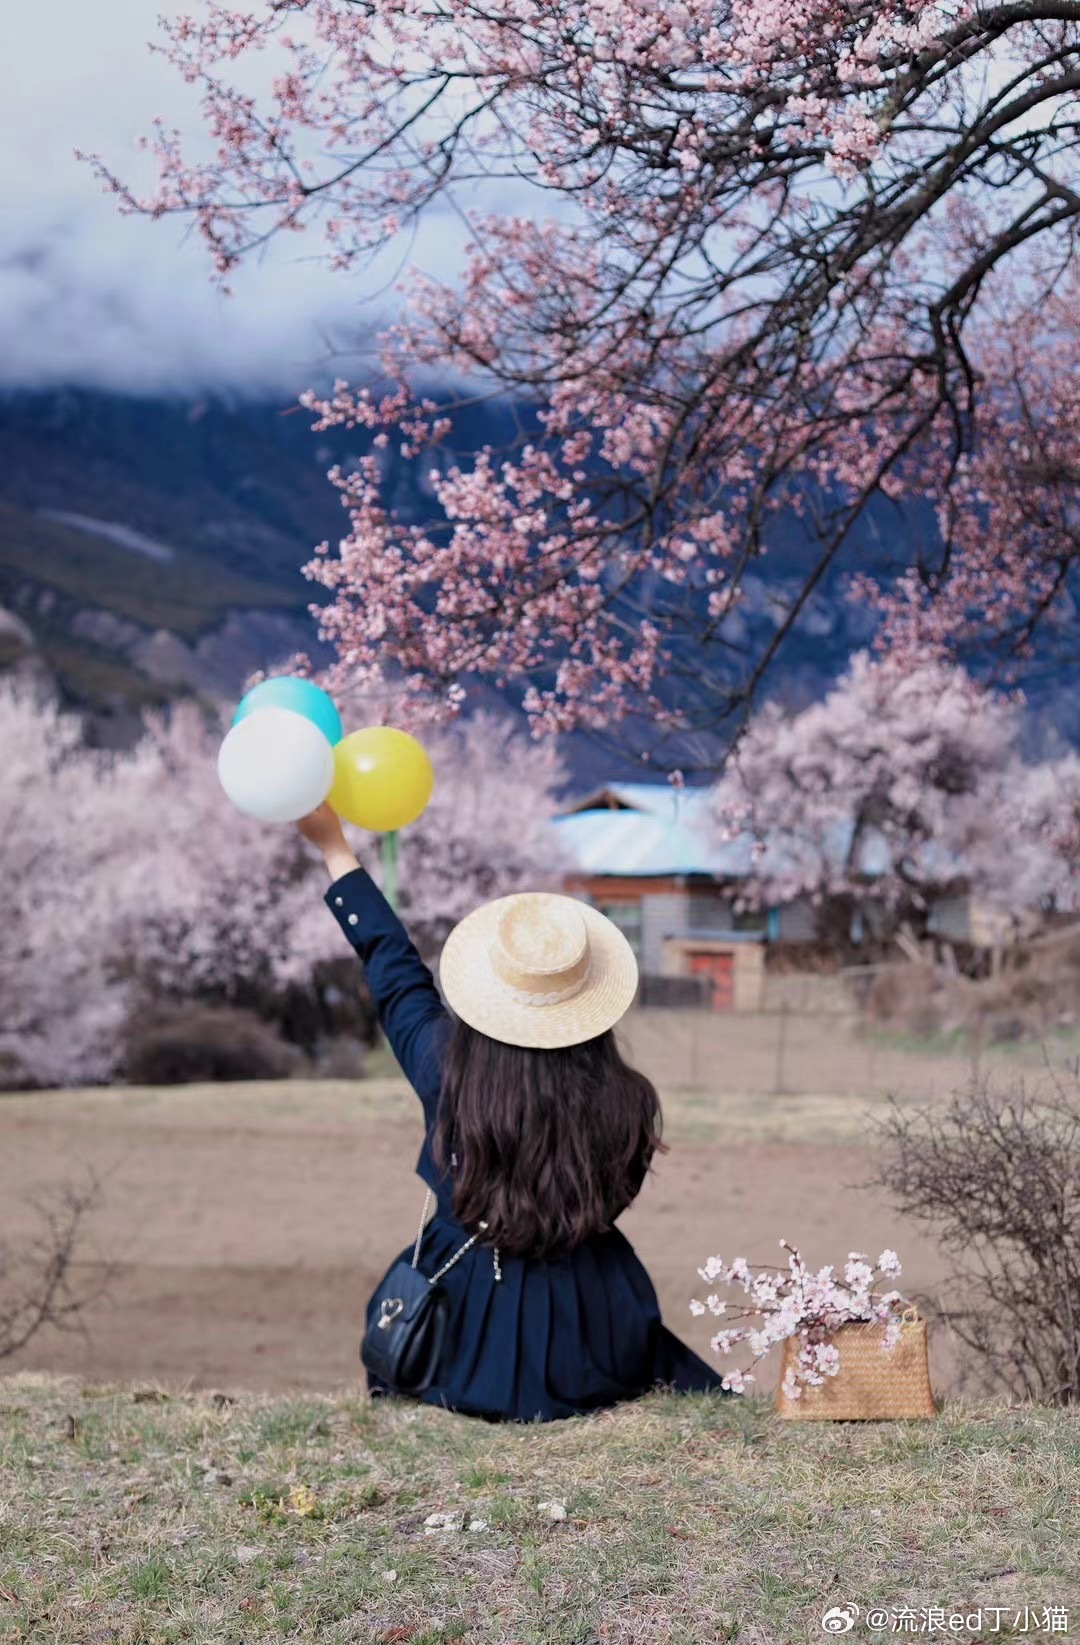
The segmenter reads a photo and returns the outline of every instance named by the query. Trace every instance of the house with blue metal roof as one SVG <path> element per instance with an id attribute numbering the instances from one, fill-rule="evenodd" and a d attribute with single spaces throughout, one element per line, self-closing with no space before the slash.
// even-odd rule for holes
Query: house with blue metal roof
<path id="1" fill-rule="evenodd" d="M 673 986 L 666 995 L 657 978 L 699 978 L 688 991 L 709 994 L 715 1008 L 757 1008 L 763 990 L 765 940 L 812 941 L 815 931 L 810 905 L 758 910 L 739 909 L 739 886 L 753 874 L 752 838 L 748 835 L 724 842 L 709 817 L 709 791 L 654 783 L 612 783 L 579 798 L 555 822 L 572 869 L 567 876 L 567 889 L 591 902 L 619 926 L 635 950 L 643 976 L 643 1004 L 649 996 L 679 1002 L 679 990 Z"/>
<path id="2" fill-rule="evenodd" d="M 718 1009 L 758 1009 L 763 997 L 767 944 L 810 945 L 818 939 L 818 912 L 807 897 L 771 908 L 743 908 L 745 887 L 758 868 L 750 833 L 725 841 L 710 813 L 710 792 L 707 788 L 677 789 L 667 783 L 608 783 L 574 801 L 555 822 L 570 868 L 566 876 L 567 890 L 588 900 L 617 924 L 635 949 L 643 979 L 640 1003 L 682 1003 L 693 996 Z M 962 891 L 962 865 L 955 863 L 958 885 L 931 908 L 927 929 L 947 940 L 977 948 L 996 946 L 1009 939 L 1006 921 Z M 860 843 L 858 868 L 871 881 L 889 867 L 885 838 L 871 832 Z M 851 824 L 840 824 L 819 847 L 838 863 L 846 861 L 851 845 Z M 785 849 L 783 842 L 766 842 L 765 857 Z M 857 942 L 862 934 L 857 924 L 850 935 Z"/>

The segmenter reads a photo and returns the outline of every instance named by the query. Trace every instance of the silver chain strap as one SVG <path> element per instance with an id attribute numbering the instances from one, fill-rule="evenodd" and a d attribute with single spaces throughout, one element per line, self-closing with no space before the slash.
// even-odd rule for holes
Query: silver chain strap
<path id="1" fill-rule="evenodd" d="M 477 1232 L 428 1280 L 429 1285 L 433 1285 L 444 1276 L 475 1242 L 480 1237 Z M 411 1266 L 415 1270 L 418 1266 L 419 1252 L 433 1190 L 428 1188 L 421 1217 Z M 494 1279 L 500 1282 L 502 1275 L 498 1247 L 493 1247 Z M 486 1230 L 488 1223 L 480 1222 L 480 1231 Z"/>

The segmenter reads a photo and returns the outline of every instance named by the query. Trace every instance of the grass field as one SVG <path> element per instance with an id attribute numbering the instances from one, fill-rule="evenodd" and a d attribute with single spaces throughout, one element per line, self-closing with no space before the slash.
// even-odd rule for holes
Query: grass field
<path id="1" fill-rule="evenodd" d="M 589 1418 L 511 1428 L 363 1395 L 356 1358 L 362 1303 L 391 1258 L 412 1240 L 423 1194 L 413 1169 L 421 1138 L 419 1105 L 384 1054 L 364 1081 L 70 1091 L 0 1099 L 0 1239 L 17 1243 L 32 1225 L 32 1197 L 93 1172 L 102 1194 L 76 1278 L 111 1268 L 114 1282 L 72 1334 L 42 1333 L 0 1376 L 0 1645 L 348 1645 L 708 1645 L 789 1645 L 823 1637 L 826 1612 L 857 1604 L 853 1640 L 909 1635 L 969 1642 L 1080 1634 L 1077 1538 L 1080 1531 L 1080 1430 L 1075 1413 L 959 1401 L 950 1343 L 931 1333 L 931 1374 L 942 1407 L 936 1420 L 889 1424 L 788 1424 L 771 1410 L 769 1368 L 752 1400 L 655 1395 Z M 673 1026 L 660 1013 L 630 1027 L 632 1055 L 662 1080 L 668 1153 L 620 1223 L 652 1274 L 668 1325 L 708 1358 L 709 1325 L 687 1311 L 707 1254 L 771 1261 L 782 1233 L 818 1262 L 891 1245 L 902 1253 L 908 1292 L 931 1296 L 947 1268 L 932 1239 L 899 1217 L 866 1181 L 878 1163 L 868 1128 L 891 1089 L 910 1102 L 946 1095 L 966 1076 L 965 1059 L 848 1039 L 827 1021 L 795 1027 L 787 1069 L 799 1092 L 770 1090 L 775 1024 L 735 1023 L 693 1052 L 710 1083 L 681 1080 Z"/>
<path id="2" fill-rule="evenodd" d="M 195 1394 L 154 1402 L 145 1390 L 116 1390 L 24 1374 L 0 1383 L 0 1642 L 60 1645 L 239 1645 L 262 1640 L 378 1645 L 703 1645 L 711 1640 L 776 1645 L 820 1638 L 827 1609 L 857 1603 L 856 1640 L 913 1632 L 964 1641 L 1030 1639 L 1045 1606 L 1080 1633 L 1076 1553 L 1080 1427 L 1074 1415 L 993 1404 L 948 1408 L 933 1421 L 888 1424 L 783 1423 L 765 1401 L 655 1395 L 605 1413 L 554 1424 L 490 1425 L 429 1408 L 317 1396 L 219 1400 Z M 867 1629 L 868 1607 L 899 1617 L 938 1607 L 967 1621 L 930 1632 L 906 1626 Z"/>

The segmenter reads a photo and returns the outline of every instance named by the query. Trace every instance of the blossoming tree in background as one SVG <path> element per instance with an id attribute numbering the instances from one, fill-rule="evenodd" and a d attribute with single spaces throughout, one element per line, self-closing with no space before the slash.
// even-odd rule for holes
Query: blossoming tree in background
<path id="1" fill-rule="evenodd" d="M 808 896 L 827 918 L 849 920 L 854 908 L 883 905 L 894 917 L 922 926 L 931 900 L 953 889 L 969 889 L 1015 914 L 1035 908 L 1070 909 L 1075 905 L 1080 786 L 1080 760 L 1073 754 L 1038 765 L 1026 765 L 1018 753 L 1019 707 L 980 691 L 961 668 L 938 661 L 910 667 L 861 654 L 825 698 L 797 715 L 786 715 L 771 703 L 757 716 L 713 793 L 715 826 L 724 837 L 748 830 L 756 840 L 756 869 L 744 895 L 749 902 L 770 906 Z"/>
<path id="2" fill-rule="evenodd" d="M 113 912 L 108 938 L 117 972 L 145 999 L 201 999 L 248 1005 L 304 975 L 334 948 L 318 893 L 322 888 L 309 850 L 295 829 L 260 824 L 229 807 L 217 779 L 216 756 L 223 731 L 192 704 L 179 703 L 167 715 L 147 714 L 143 738 L 117 766 L 117 781 L 124 797 L 131 847 L 112 864 Z"/>
<path id="3" fill-rule="evenodd" d="M 215 732 L 192 706 L 179 706 L 168 720 L 151 715 L 143 739 L 128 753 L 105 755 L 84 746 L 80 721 L 25 690 L 10 686 L 0 692 L 0 754 L 6 770 L 0 842 L 0 876 L 5 886 L 5 919 L 0 924 L 0 1047 L 7 1083 L 87 1084 L 109 1079 L 116 1071 L 125 1025 L 131 1013 L 150 1000 L 206 999 L 244 1003 L 297 975 L 333 946 L 309 853 L 294 831 L 261 828 L 228 808 L 215 777 Z"/>
<path id="4" fill-rule="evenodd" d="M 111 984 L 107 964 L 114 862 L 130 843 L 111 760 L 82 746 L 80 723 L 25 687 L 0 689 L 0 759 L 5 777 L 0 788 L 0 883 L 4 910 L 0 923 L 0 1082 L 21 1083 L 25 1074 L 39 1083 L 94 1082 L 107 1076 L 125 1013 L 124 993 Z"/>
<path id="5" fill-rule="evenodd" d="M 987 864 L 987 890 L 1000 900 L 1013 899 L 1013 905 L 1031 907 L 1041 903 L 1063 911 L 1076 911 L 1080 900 L 1080 757 L 1073 753 L 1045 763 L 1013 768 L 1013 781 L 1002 785 L 997 822 L 998 838 L 1006 843 L 996 860 L 996 875 Z"/>
<path id="6" fill-rule="evenodd" d="M 1080 9 L 1075 0 L 803 0 L 675 0 L 629 8 L 613 0 L 462 0 L 434 9 L 423 0 L 265 0 L 242 11 L 218 4 L 167 24 L 164 51 L 201 93 L 211 145 L 159 126 L 157 186 L 140 198 L 99 168 L 130 206 L 195 218 L 222 275 L 277 232 L 313 229 L 339 269 L 354 269 L 449 196 L 462 211 L 486 180 L 514 179 L 513 209 L 474 211 L 463 279 L 415 278 L 409 303 L 383 340 L 383 380 L 308 398 L 321 426 L 360 427 L 424 458 L 439 511 L 429 525 L 393 517 L 380 494 L 379 450 L 333 475 L 349 514 L 339 553 L 324 545 L 310 571 L 332 594 L 320 620 L 346 674 L 373 681 L 389 660 L 434 715 L 457 710 L 463 674 L 520 680 L 535 731 L 604 724 L 636 711 L 673 728 L 736 727 L 812 596 L 835 566 L 851 568 L 855 593 L 880 608 L 884 641 L 896 655 L 977 640 L 1022 656 L 1034 626 L 1067 610 L 1080 529 L 1074 435 L 1080 409 L 1077 122 L 1068 115 L 1080 84 Z M 741 650 L 730 622 L 755 561 L 794 518 L 802 534 L 793 591 L 777 608 L 775 631 Z M 434 448 L 452 446 L 458 408 L 485 392 L 519 402 L 521 438 L 462 464 Z M 869 532 L 893 501 L 905 503 L 886 588 L 869 578 Z M 265 96 L 252 90 L 265 63 L 275 76 Z"/>
<path id="7" fill-rule="evenodd" d="M 79 721 L 16 687 L 0 691 L 0 756 L 5 772 L 0 828 L 0 878 L 5 888 L 5 916 L 0 928 L 0 1078 L 10 1083 L 95 1083 L 114 1075 L 128 1015 L 149 1002 L 199 1000 L 258 1008 L 292 983 L 304 983 L 319 962 L 348 954 L 324 906 L 325 872 L 294 828 L 257 824 L 228 806 L 216 777 L 216 753 L 222 730 L 191 704 L 178 704 L 168 716 L 148 715 L 142 740 L 127 754 L 104 756 L 83 746 Z M 554 882 L 559 856 L 553 818 L 563 772 L 553 750 L 535 745 L 500 719 L 439 728 L 426 739 L 436 772 L 436 793 L 426 813 L 401 835 L 403 913 L 429 951 L 446 926 L 488 896 Z M 360 859 L 379 877 L 378 850 L 374 836 L 356 835 Z M 350 709 L 364 721 L 363 703 Z"/>

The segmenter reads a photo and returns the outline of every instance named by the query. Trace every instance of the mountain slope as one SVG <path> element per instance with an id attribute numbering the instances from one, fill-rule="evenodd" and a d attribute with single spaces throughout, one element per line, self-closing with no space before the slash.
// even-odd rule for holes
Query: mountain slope
<path id="1" fill-rule="evenodd" d="M 89 713 L 94 733 L 104 741 L 124 741 L 134 733 L 142 707 L 182 694 L 233 699 L 254 669 L 271 666 L 298 649 L 322 657 L 309 607 L 324 595 L 299 572 L 317 542 L 339 538 L 346 520 L 325 471 L 370 449 L 366 432 L 313 434 L 309 414 L 290 406 L 227 400 L 141 400 L 103 392 L 65 391 L 0 395 L 0 668 L 33 659 L 56 679 L 67 701 Z M 870 617 L 842 597 L 847 567 L 840 560 L 804 611 L 768 683 L 769 692 L 798 707 L 821 694 L 872 632 Z M 799 581 L 807 551 L 794 519 L 773 532 L 769 556 L 746 581 L 738 619 L 730 622 L 722 645 L 706 657 L 686 641 L 674 648 L 690 689 L 700 676 L 738 670 L 766 644 Z M 565 753 L 581 779 L 648 774 L 636 755 L 645 747 L 662 754 L 651 727 L 636 725 L 630 758 L 611 750 L 618 736 L 566 738 Z M 431 514 L 430 488 L 421 469 L 389 449 L 384 458 L 384 497 L 404 519 L 426 520 Z M 1044 666 L 1035 697 L 1042 718 L 1080 740 L 1080 712 L 1066 672 L 1055 663 Z M 506 443 L 516 424 L 505 406 L 474 406 L 457 424 L 458 443 L 465 451 Z M 889 509 L 868 521 L 859 551 L 887 574 L 896 545 L 920 524 Z M 516 704 L 489 684 L 472 684 L 470 705 Z"/>

